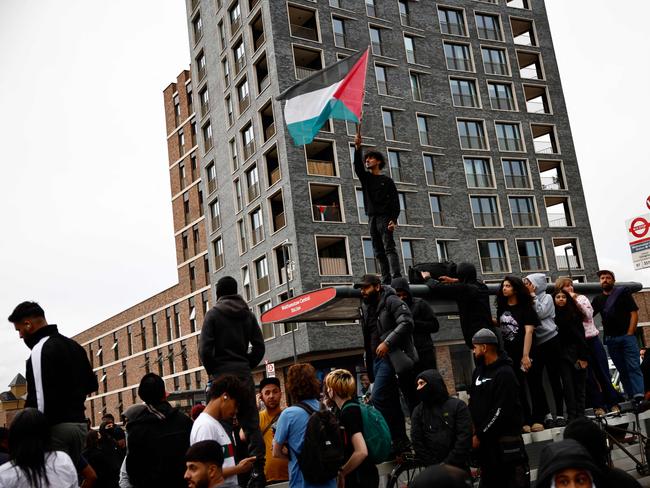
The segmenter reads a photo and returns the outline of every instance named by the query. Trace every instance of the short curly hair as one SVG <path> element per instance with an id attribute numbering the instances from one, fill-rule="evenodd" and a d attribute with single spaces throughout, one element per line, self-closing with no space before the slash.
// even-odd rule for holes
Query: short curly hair
<path id="1" fill-rule="evenodd" d="M 299 402 L 305 400 L 319 398 L 321 388 L 318 380 L 316 376 L 316 372 L 313 366 L 307 363 L 299 363 L 290 367 L 287 374 L 286 383 L 286 388 L 293 402 Z"/>
<path id="2" fill-rule="evenodd" d="M 378 151 L 370 150 L 365 153 L 364 157 L 364 161 L 369 158 L 373 158 L 377 160 L 380 169 L 384 169 L 384 168 L 386 164 L 383 154 Z"/>

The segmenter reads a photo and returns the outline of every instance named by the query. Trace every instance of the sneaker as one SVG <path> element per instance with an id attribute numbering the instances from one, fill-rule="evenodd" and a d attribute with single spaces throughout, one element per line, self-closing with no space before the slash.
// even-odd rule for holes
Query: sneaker
<path id="1" fill-rule="evenodd" d="M 558 416 L 555 420 L 554 425 L 554 427 L 564 427 L 568 424 L 567 423 L 566 419 L 562 416 Z"/>
<path id="2" fill-rule="evenodd" d="M 620 416 L 621 410 L 619 406 L 619 405 L 615 404 L 610 408 L 609 412 Z M 603 414 L 604 416 L 604 413 Z"/>
<path id="3" fill-rule="evenodd" d="M 529 425 L 525 425 L 523 426 L 522 427 L 522 433 L 527 434 L 531 433 L 531 427 Z"/>
<path id="4" fill-rule="evenodd" d="M 554 422 L 553 417 L 549 414 L 545 417 L 543 425 L 545 429 L 549 429 L 553 427 L 554 427 Z"/>
<path id="5" fill-rule="evenodd" d="M 531 432 L 539 432 L 544 431 L 544 427 L 542 424 L 538 423 L 533 423 L 531 427 Z"/>

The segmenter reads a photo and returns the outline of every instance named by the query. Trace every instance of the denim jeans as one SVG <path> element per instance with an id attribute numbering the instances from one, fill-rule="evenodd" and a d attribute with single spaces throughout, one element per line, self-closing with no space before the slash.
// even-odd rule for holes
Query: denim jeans
<path id="1" fill-rule="evenodd" d="M 407 439 L 404 415 L 400 406 L 398 381 L 394 370 L 389 360 L 386 358 L 380 359 L 376 357 L 373 364 L 374 378 L 375 378 L 372 391 L 372 403 L 383 415 L 388 425 L 394 443 L 396 444 Z"/>
<path id="2" fill-rule="evenodd" d="M 626 394 L 630 399 L 636 396 L 642 396 L 644 392 L 643 378 L 640 367 L 640 358 L 637 340 L 634 335 L 624 335 L 620 336 L 609 336 L 604 339 L 607 346 L 609 354 L 613 362 L 620 374 L 621 381 Z"/>
<path id="3" fill-rule="evenodd" d="M 401 277 L 400 265 L 392 232 L 388 230 L 389 216 L 370 216 L 369 221 L 370 233 L 374 256 L 379 264 L 380 272 L 384 284 L 390 284 L 392 278 Z"/>

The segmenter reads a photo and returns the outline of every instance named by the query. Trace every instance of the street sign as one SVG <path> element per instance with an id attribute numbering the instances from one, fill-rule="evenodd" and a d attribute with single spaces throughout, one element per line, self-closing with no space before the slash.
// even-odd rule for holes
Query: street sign
<path id="1" fill-rule="evenodd" d="M 269 377 L 275 377 L 275 370 L 274 363 L 269 363 L 267 362 L 265 366 L 266 366 L 266 376 Z"/>
<path id="2" fill-rule="evenodd" d="M 650 214 L 646 214 L 627 220 L 626 225 L 632 258 L 635 270 L 650 268 Z"/>
<path id="3" fill-rule="evenodd" d="M 650 196 L 648 196 L 646 200 L 646 205 L 650 210 Z"/>

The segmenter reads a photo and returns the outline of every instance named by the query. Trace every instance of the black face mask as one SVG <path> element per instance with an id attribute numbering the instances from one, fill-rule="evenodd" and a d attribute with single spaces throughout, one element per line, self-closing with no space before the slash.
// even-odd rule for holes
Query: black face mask
<path id="1" fill-rule="evenodd" d="M 431 385 L 427 384 L 421 388 L 416 390 L 417 397 L 419 401 L 431 406 L 434 402 L 434 393 L 432 389 Z"/>

